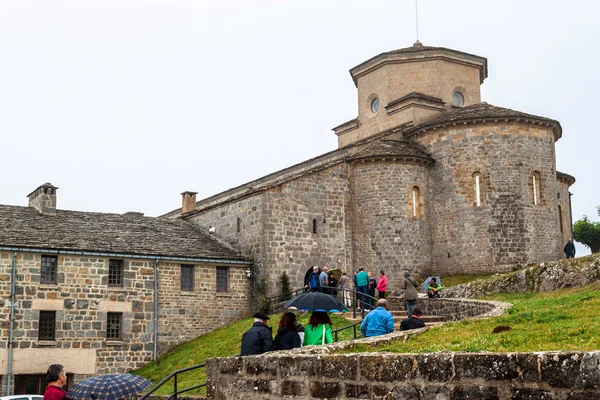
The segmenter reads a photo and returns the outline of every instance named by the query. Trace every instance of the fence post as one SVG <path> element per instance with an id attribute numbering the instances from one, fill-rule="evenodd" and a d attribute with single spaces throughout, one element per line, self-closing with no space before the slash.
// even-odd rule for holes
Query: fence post
<path id="1" fill-rule="evenodd" d="M 177 374 L 175 374 L 174 377 L 174 400 L 177 400 L 178 385 L 177 384 Z"/>

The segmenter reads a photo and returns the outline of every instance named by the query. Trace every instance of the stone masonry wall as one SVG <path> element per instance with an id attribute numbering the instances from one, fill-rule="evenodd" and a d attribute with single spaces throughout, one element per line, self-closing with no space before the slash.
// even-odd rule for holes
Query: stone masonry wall
<path id="1" fill-rule="evenodd" d="M 362 266 L 377 277 L 379 270 L 383 269 L 388 277 L 388 291 L 399 290 L 402 282 L 403 272 L 408 269 L 421 273 L 429 268 L 431 261 L 431 248 L 429 218 L 429 198 L 430 188 L 429 169 L 421 164 L 399 161 L 369 161 L 352 164 L 351 180 L 353 197 L 351 207 L 347 211 L 347 218 L 352 221 L 352 247 L 355 270 Z M 418 216 L 413 218 L 412 197 L 412 189 L 416 184 L 419 188 L 420 194 L 418 201 Z"/>
<path id="2" fill-rule="evenodd" d="M 219 207 L 212 208 L 202 212 L 190 218 L 189 221 L 195 223 L 207 230 L 211 226 L 215 228 L 215 237 L 223 239 L 235 247 L 240 251 L 253 257 L 256 259 L 261 257 L 264 245 L 263 238 L 263 221 L 264 195 L 258 194 L 253 196 L 241 199 L 237 201 L 227 203 Z M 238 228 L 238 219 L 239 221 L 239 231 Z"/>
<path id="3" fill-rule="evenodd" d="M 122 289 L 107 286 L 108 258 L 70 256 L 58 255 L 57 284 L 40 284 L 41 254 L 18 252 L 17 257 L 17 275 L 14 334 L 13 373 L 20 374 L 45 373 L 49 364 L 61 361 L 71 373 L 87 375 L 98 373 L 124 372 L 143 365 L 152 357 L 152 283 L 153 279 L 151 263 L 143 261 L 131 261 L 125 265 Z M 0 252 L 0 313 L 2 338 L 9 338 L 10 293 L 13 252 Z M 38 341 L 39 311 L 56 311 L 55 341 Z M 122 339 L 117 341 L 106 340 L 107 312 L 122 312 Z M 0 345 L 1 359 L 0 374 L 5 374 L 7 356 L 7 340 L 1 340 Z"/>
<path id="4" fill-rule="evenodd" d="M 469 399 L 502 400 L 543 399 L 568 400 L 598 399 L 600 380 L 600 352 L 486 353 L 450 353 L 416 354 L 366 353 L 342 355 L 300 355 L 283 351 L 260 356 L 219 359 L 208 359 L 207 364 L 207 386 L 208 398 L 216 400 L 255 399 L 275 399 L 289 397 L 301 399 L 416 399 L 456 400 Z"/>
<path id="5" fill-rule="evenodd" d="M 435 194 L 431 198 L 432 254 L 434 272 L 449 274 L 472 272 L 488 272 L 492 270 L 508 270 L 515 265 L 560 258 L 561 238 L 558 220 L 557 186 L 554 153 L 554 137 L 551 128 L 515 121 L 492 122 L 451 126 L 421 133 L 412 138 L 427 147 L 437 161 L 431 172 Z M 533 205 L 533 190 L 532 177 L 535 170 L 541 174 L 541 191 L 539 205 Z M 475 200 L 474 176 L 476 172 L 481 173 L 481 207 L 476 207 Z"/>
<path id="6" fill-rule="evenodd" d="M 559 231 L 562 227 L 561 236 L 561 243 L 564 247 L 568 240 L 572 238 L 572 230 L 573 222 L 571 218 L 569 186 L 565 181 L 558 180 L 557 185 L 557 200 L 559 208 L 559 213 L 557 218 L 559 218 Z M 562 220 L 562 226 L 560 223 Z M 564 258 L 564 253 L 562 255 Z"/>
<path id="7" fill-rule="evenodd" d="M 41 254 L 18 252 L 14 332 L 13 374 L 45 374 L 49 365 L 59 362 L 78 378 L 96 374 L 125 372 L 142 366 L 152 359 L 154 334 L 153 324 L 154 312 L 154 260 L 124 259 L 123 287 L 108 286 L 109 258 L 57 255 L 57 284 L 40 284 Z M 249 311 L 249 281 L 244 272 L 245 266 L 218 265 L 228 269 L 228 291 L 216 293 L 216 265 L 195 264 L 194 291 L 181 292 L 181 264 L 159 262 L 159 353 L 183 342 L 247 315 Z M 0 259 L 0 376 L 7 374 L 11 279 L 13 252 L 1 251 Z M 38 340 L 40 311 L 52 311 L 56 312 L 55 341 Z M 120 340 L 107 340 L 107 312 L 122 312 L 122 331 Z"/>
<path id="8" fill-rule="evenodd" d="M 250 282 L 245 273 L 246 266 L 237 266 L 198 264 L 194 265 L 194 287 L 192 291 L 181 291 L 181 264 L 175 263 L 159 263 L 159 354 L 164 353 L 175 346 L 249 315 L 250 309 Z M 228 278 L 228 287 L 226 292 L 216 292 L 216 267 L 227 268 Z"/>
<path id="9" fill-rule="evenodd" d="M 350 262 L 351 255 L 346 252 L 346 221 L 344 213 L 344 205 L 349 202 L 348 185 L 348 165 L 338 164 L 333 166 L 289 181 L 268 189 L 258 195 L 230 202 L 194 216 L 190 220 L 206 228 L 213 226 L 216 230 L 215 235 L 237 246 L 242 251 L 254 258 L 256 268 L 261 277 L 268 278 L 270 293 L 276 293 L 276 286 L 282 272 L 286 271 L 294 288 L 303 286 L 305 273 L 314 265 L 345 269 Z M 236 232 L 237 218 L 241 218 L 242 224 L 241 232 Z M 313 219 L 317 220 L 317 234 L 313 233 Z"/>
<path id="10" fill-rule="evenodd" d="M 286 271 L 294 288 L 303 286 L 306 273 L 314 265 L 336 269 L 348 270 L 352 259 L 346 247 L 347 218 L 344 212 L 345 206 L 349 201 L 348 164 L 342 163 L 298 178 L 268 190 L 266 194 L 264 224 L 265 249 L 263 263 L 265 273 L 272 283 L 271 289 L 274 290 L 282 271 Z M 313 220 L 316 220 L 316 233 L 313 233 Z"/>

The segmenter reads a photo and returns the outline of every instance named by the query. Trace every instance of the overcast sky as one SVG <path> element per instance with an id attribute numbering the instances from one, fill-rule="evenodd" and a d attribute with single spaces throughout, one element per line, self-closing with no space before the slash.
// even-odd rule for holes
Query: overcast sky
<path id="1" fill-rule="evenodd" d="M 2 173 L 0 204 L 27 205 L 26 195 L 46 181 L 58 186 L 58 208 L 105 212 L 140 211 L 154 217 L 181 206 L 180 191 L 198 191 L 200 199 L 337 148 L 337 139 L 330 129 L 357 116 L 356 89 L 347 70 L 384 51 L 410 46 L 416 41 L 414 0 L 145 0 L 52 1 L 0 0 L 0 166 Z M 597 221 L 595 206 L 600 204 L 598 101 L 600 94 L 599 50 L 600 36 L 600 1 L 537 1 L 419 0 L 419 39 L 424 45 L 447 47 L 487 57 L 490 75 L 482 86 L 482 101 L 559 120 L 563 128 L 563 137 L 557 143 L 557 170 L 576 176 L 577 183 L 571 188 L 574 220 L 585 214 Z"/>

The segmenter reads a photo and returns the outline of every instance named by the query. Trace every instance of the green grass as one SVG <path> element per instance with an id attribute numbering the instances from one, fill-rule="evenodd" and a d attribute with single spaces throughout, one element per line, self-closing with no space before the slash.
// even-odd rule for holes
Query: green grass
<path id="1" fill-rule="evenodd" d="M 177 347 L 153 362 L 138 370 L 131 373 L 143 376 L 155 383 L 159 382 L 171 373 L 176 370 L 203 363 L 209 358 L 220 357 L 226 357 L 239 354 L 241 339 L 244 332 L 252 326 L 253 322 L 252 318 L 240 320 L 194 339 Z M 180 389 L 194 386 L 205 381 L 205 370 L 201 369 L 190 371 L 178 376 L 178 388 Z M 345 319 L 330 313 L 334 330 L 351 324 Z M 160 394 L 173 394 L 173 379 L 155 393 Z M 273 327 L 275 334 L 281 314 L 272 315 L 269 325 Z M 352 339 L 352 328 L 340 333 L 339 341 Z M 300 313 L 298 317 L 299 322 L 306 326 L 310 317 L 310 313 Z M 192 394 L 204 395 L 204 388 L 198 391 L 188 392 Z"/>
<path id="2" fill-rule="evenodd" d="M 583 287 L 570 289 L 563 289 L 545 293 L 525 293 L 494 295 L 485 298 L 513 302 L 513 307 L 503 316 L 482 320 L 469 320 L 447 323 L 440 327 L 432 328 L 420 335 L 411 336 L 406 342 L 396 342 L 374 348 L 360 345 L 344 352 L 382 351 L 400 353 L 420 353 L 446 351 L 471 352 L 487 351 L 494 352 L 523 352 L 560 350 L 584 351 L 600 349 L 600 281 Z M 509 326 L 511 330 L 495 334 L 491 332 L 498 326 Z"/>

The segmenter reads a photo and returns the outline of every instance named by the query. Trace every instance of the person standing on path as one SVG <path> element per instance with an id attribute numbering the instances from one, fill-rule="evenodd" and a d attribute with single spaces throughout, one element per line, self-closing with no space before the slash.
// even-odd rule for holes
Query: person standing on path
<path id="1" fill-rule="evenodd" d="M 359 272 L 356 276 L 356 282 L 357 292 L 359 292 L 358 299 L 359 304 L 358 305 L 358 311 L 361 307 L 368 310 L 369 305 L 366 299 L 365 295 L 368 294 L 369 276 L 364 270 L 364 268 L 359 268 Z"/>
<path id="2" fill-rule="evenodd" d="M 351 307 L 351 298 L 349 290 L 350 286 L 350 278 L 348 277 L 346 272 L 343 272 L 339 282 L 339 286 L 342 291 L 342 300 L 344 304 L 348 307 Z"/>
<path id="3" fill-rule="evenodd" d="M 377 282 L 374 278 L 372 272 L 368 272 L 369 278 L 368 293 L 370 297 L 368 300 L 369 300 L 370 309 L 376 308 L 375 307 L 375 299 L 374 299 L 377 286 Z"/>
<path id="4" fill-rule="evenodd" d="M 327 274 L 328 269 L 327 267 L 323 267 L 321 272 L 319 276 L 319 282 L 321 289 L 322 292 L 326 294 L 331 294 L 331 290 L 327 287 L 329 286 L 328 281 L 328 272 Z"/>
<path id="5" fill-rule="evenodd" d="M 405 298 L 407 313 L 409 317 L 412 315 L 412 312 L 416 307 L 418 295 L 416 287 L 418 286 L 418 282 L 414 278 L 410 276 L 410 272 L 405 270 L 404 274 L 404 278 L 403 287 L 405 291 Z"/>
<path id="6" fill-rule="evenodd" d="M 319 291 L 320 286 L 319 281 L 319 270 L 318 266 L 313 266 L 313 271 L 310 275 L 308 281 L 308 287 L 311 292 L 315 292 Z"/>
<path id="7" fill-rule="evenodd" d="M 570 238 L 564 248 L 564 251 L 567 259 L 571 258 L 575 258 L 576 250 L 575 252 L 575 247 L 573 242 Z"/>
<path id="8" fill-rule="evenodd" d="M 380 278 L 377 284 L 377 288 L 379 299 L 384 299 L 386 294 L 387 284 L 387 276 L 386 276 L 384 271 L 380 269 Z"/>

